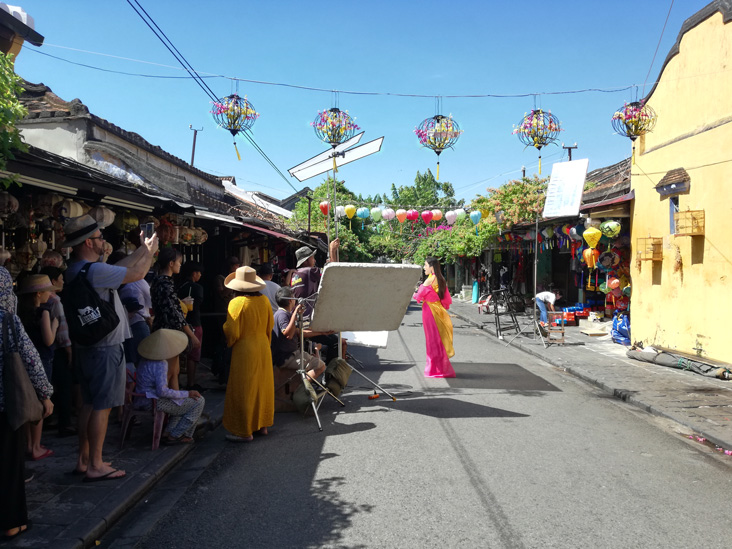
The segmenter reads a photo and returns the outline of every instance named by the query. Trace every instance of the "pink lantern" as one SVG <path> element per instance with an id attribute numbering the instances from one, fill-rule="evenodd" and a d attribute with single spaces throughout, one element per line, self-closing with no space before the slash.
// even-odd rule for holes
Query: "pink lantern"
<path id="1" fill-rule="evenodd" d="M 451 211 L 446 212 L 445 216 L 446 222 L 447 220 L 448 225 L 453 225 L 457 219 L 457 214 L 456 212 L 451 210 Z"/>
<path id="2" fill-rule="evenodd" d="M 390 208 L 385 208 L 382 213 L 382 216 L 384 220 L 389 221 L 394 219 L 396 215 L 394 210 Z"/>
<path id="3" fill-rule="evenodd" d="M 421 213 L 421 217 L 425 224 L 429 224 L 430 222 L 433 218 L 433 212 L 429 210 L 426 210 Z"/>
<path id="4" fill-rule="evenodd" d="M 419 217 L 419 212 L 416 211 L 418 210 L 411 209 L 407 211 L 407 219 L 411 221 L 416 221 Z"/>

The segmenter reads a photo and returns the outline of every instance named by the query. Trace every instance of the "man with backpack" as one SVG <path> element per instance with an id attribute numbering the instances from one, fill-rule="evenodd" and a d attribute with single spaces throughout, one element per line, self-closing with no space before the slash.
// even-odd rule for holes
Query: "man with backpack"
<path id="1" fill-rule="evenodd" d="M 116 479 L 124 477 L 125 471 L 116 469 L 103 462 L 102 453 L 110 409 L 124 404 L 126 373 L 123 342 L 131 336 L 125 309 L 116 290 L 122 285 L 142 279 L 148 271 L 154 254 L 158 246 L 158 239 L 156 235 L 146 239 L 142 232 L 140 236 L 141 245 L 131 254 L 114 265 L 102 264 L 104 238 L 96 221 L 89 214 L 67 220 L 64 229 L 66 239 L 62 246 L 74 249 L 66 271 L 67 289 L 64 295 L 64 307 L 74 348 L 73 354 L 82 389 L 83 406 L 79 419 L 79 455 L 75 473 L 85 475 L 84 482 Z"/>

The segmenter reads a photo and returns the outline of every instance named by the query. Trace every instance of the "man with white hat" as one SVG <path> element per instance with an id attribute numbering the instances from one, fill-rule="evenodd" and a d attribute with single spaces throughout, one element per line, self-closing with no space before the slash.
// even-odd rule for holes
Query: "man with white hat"
<path id="1" fill-rule="evenodd" d="M 119 322 L 114 329 L 97 343 L 91 346 L 74 345 L 75 364 L 82 388 L 83 407 L 79 417 L 79 455 L 75 471 L 79 474 L 85 474 L 85 481 L 111 480 L 125 477 L 125 471 L 116 469 L 105 463 L 102 458 L 102 450 L 107 428 L 108 418 L 111 408 L 124 405 L 126 373 L 123 342 L 131 336 L 128 322 Z M 64 228 L 66 240 L 61 246 L 73 248 L 72 257 L 65 272 L 67 282 L 72 281 L 87 263 L 92 263 L 87 272 L 87 279 L 103 300 L 108 300 L 111 294 L 118 319 L 126 319 L 127 312 L 116 291 L 122 285 L 142 279 L 148 272 L 152 258 L 158 247 L 157 234 L 146 239 L 141 231 L 140 238 L 141 245 L 132 253 L 113 265 L 99 262 L 104 253 L 104 238 L 95 219 L 87 214 L 67 221 Z"/>
<path id="2" fill-rule="evenodd" d="M 308 298 L 317 292 L 323 271 L 316 265 L 315 256 L 316 251 L 304 245 L 296 251 L 297 268 L 291 279 L 291 286 L 293 294 L 296 299 Z M 311 340 L 324 346 L 326 350 L 326 363 L 338 356 L 338 337 L 331 333 L 325 334 L 312 334 Z M 339 239 L 334 239 L 329 246 L 329 257 L 326 263 L 338 261 Z M 313 302 L 304 302 L 304 319 L 310 319 L 313 311 Z"/>

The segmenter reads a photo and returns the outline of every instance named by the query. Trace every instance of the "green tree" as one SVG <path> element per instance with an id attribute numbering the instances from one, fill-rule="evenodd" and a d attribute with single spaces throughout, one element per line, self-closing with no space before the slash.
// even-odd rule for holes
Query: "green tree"
<path id="1" fill-rule="evenodd" d="M 498 188 L 488 188 L 488 196 L 478 196 L 471 205 L 482 212 L 484 218 L 495 219 L 496 213 L 500 213 L 501 229 L 510 229 L 513 225 L 523 222 L 533 221 L 543 208 L 548 181 L 548 177 L 541 179 L 535 176 L 510 181 Z"/>
<path id="2" fill-rule="evenodd" d="M 20 94 L 24 91 L 21 85 L 22 79 L 15 74 L 11 59 L 4 54 L 0 53 L 0 170 L 6 170 L 7 162 L 15 158 L 13 151 L 26 151 L 28 146 L 23 143 L 19 132 L 15 125 L 17 121 L 27 115 L 27 111 L 19 100 Z M 18 183 L 13 176 L 2 180 L 3 185 L 7 188 L 13 183 Z"/>
<path id="3" fill-rule="evenodd" d="M 415 208 L 426 207 L 448 210 L 460 207 L 464 204 L 463 200 L 456 200 L 452 184 L 448 182 L 440 182 L 436 180 L 429 169 L 424 173 L 417 172 L 413 185 L 396 187 L 393 183 L 391 189 L 391 198 L 384 198 L 386 204 L 407 208 L 411 207 Z"/>

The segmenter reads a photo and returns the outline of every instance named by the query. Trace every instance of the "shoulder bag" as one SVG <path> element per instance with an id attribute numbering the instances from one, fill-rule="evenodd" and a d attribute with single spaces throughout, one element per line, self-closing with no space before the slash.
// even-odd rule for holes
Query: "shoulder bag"
<path id="1" fill-rule="evenodd" d="M 4 359 L 3 368 L 4 406 L 10 428 L 14 431 L 29 422 L 36 423 L 43 418 L 43 407 L 31 382 L 24 363 L 19 351 L 18 338 L 13 314 L 5 314 L 3 320 L 3 355 Z M 11 351 L 10 344 L 10 331 L 15 342 L 15 351 Z"/>

